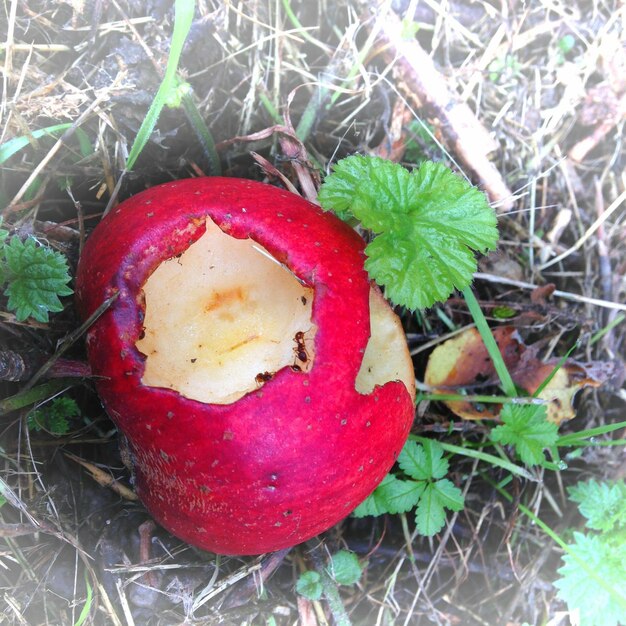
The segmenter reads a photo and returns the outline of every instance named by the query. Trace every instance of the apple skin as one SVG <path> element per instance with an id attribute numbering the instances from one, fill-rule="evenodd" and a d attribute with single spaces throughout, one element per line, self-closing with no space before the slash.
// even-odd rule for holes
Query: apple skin
<path id="1" fill-rule="evenodd" d="M 182 180 L 153 187 L 121 203 L 92 231 L 79 262 L 76 286 L 77 306 L 84 320 L 109 297 L 118 294 L 112 305 L 90 328 L 87 335 L 88 356 L 99 394 L 109 415 L 127 438 L 134 467 L 136 492 L 156 521 L 182 540 L 211 552 L 234 555 L 261 554 L 297 544 L 323 532 L 344 518 L 374 490 L 392 466 L 408 436 L 414 417 L 414 401 L 403 382 L 391 381 L 365 395 L 355 391 L 355 381 L 369 336 L 369 278 L 364 269 L 364 242 L 350 227 L 306 200 L 278 188 L 248 180 L 215 177 Z M 231 404 L 217 405 L 189 399 L 172 390 L 142 385 L 144 357 L 135 346 L 143 327 L 142 285 L 160 263 L 180 253 L 203 234 L 207 215 L 227 233 L 236 238 L 252 237 L 314 290 L 313 320 L 317 325 L 314 365 L 308 374 L 285 367 L 263 386 Z"/>

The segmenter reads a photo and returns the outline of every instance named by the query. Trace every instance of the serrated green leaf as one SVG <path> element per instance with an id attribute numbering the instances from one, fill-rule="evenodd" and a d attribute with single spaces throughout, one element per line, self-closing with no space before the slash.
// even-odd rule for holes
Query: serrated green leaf
<path id="1" fill-rule="evenodd" d="M 396 514 L 406 512 L 412 509 L 417 503 L 425 487 L 424 483 L 408 480 L 399 479 L 393 475 L 389 475 L 394 479 L 386 482 L 384 480 L 380 487 L 380 497 L 385 504 L 386 512 L 392 514 Z"/>
<path id="2" fill-rule="evenodd" d="M 353 513 L 355 517 L 378 516 L 389 513 L 394 514 L 405 512 L 411 510 L 417 503 L 427 483 L 397 479 L 393 474 L 388 474 L 381 483 L 369 497 L 355 509 Z"/>
<path id="3" fill-rule="evenodd" d="M 408 475 L 417 480 L 425 480 L 441 478 L 447 474 L 449 465 L 447 460 L 443 459 L 443 447 L 436 441 L 426 441 L 421 445 L 409 439 L 405 444 L 398 458 L 398 463 L 401 469 Z"/>
<path id="4" fill-rule="evenodd" d="M 418 532 L 427 537 L 434 535 L 442 529 L 445 524 L 446 515 L 445 509 L 457 511 L 462 509 L 464 505 L 464 501 L 461 491 L 448 480 L 444 479 L 432 483 L 428 483 L 417 505 L 415 518 Z"/>
<path id="5" fill-rule="evenodd" d="M 433 483 L 433 489 L 436 493 L 440 503 L 446 509 L 453 511 L 459 511 L 463 509 L 465 504 L 463 495 L 461 490 L 457 487 L 448 479 L 442 479 Z"/>
<path id="6" fill-rule="evenodd" d="M 415 518 L 418 532 L 423 535 L 429 537 L 434 535 L 442 529 L 445 523 L 445 511 L 439 500 L 431 482 L 426 487 L 419 501 L 416 509 Z"/>
<path id="7" fill-rule="evenodd" d="M 5 253 L 8 285 L 4 292 L 8 297 L 8 309 L 15 312 L 16 317 L 20 322 L 30 317 L 44 323 L 48 321 L 48 313 L 61 311 L 63 306 L 58 297 L 73 294 L 67 284 L 70 280 L 67 262 L 63 255 L 46 247 L 37 245 L 31 237 L 24 242 L 17 237 L 12 237 L 5 249 Z"/>
<path id="8" fill-rule="evenodd" d="M 297 579 L 296 588 L 297 593 L 310 600 L 314 601 L 320 599 L 322 595 L 323 589 L 321 581 L 321 577 L 319 573 L 312 570 L 307 570 Z"/>
<path id="9" fill-rule="evenodd" d="M 357 555 L 352 552 L 345 550 L 340 550 L 331 557 L 331 561 L 329 569 L 331 575 L 338 584 L 345 585 L 351 585 L 357 583 L 361 577 L 362 573 L 362 568 Z"/>
<path id="10" fill-rule="evenodd" d="M 504 404 L 500 415 L 503 424 L 498 426 L 491 431 L 490 438 L 495 442 L 504 445 L 513 445 L 518 455 L 526 465 L 541 465 L 545 462 L 544 449 L 554 446 L 558 437 L 558 426 L 546 419 L 547 414 L 545 405 L 522 405 Z"/>
<path id="11" fill-rule="evenodd" d="M 626 623 L 626 548 L 622 541 L 621 549 L 606 541 L 604 535 L 588 535 L 576 532 L 574 536 L 575 543 L 569 546 L 570 552 L 562 557 L 564 564 L 558 571 L 561 578 L 554 583 L 558 590 L 558 594 L 567 604 L 570 610 L 579 609 L 581 619 L 580 623 L 586 626 L 615 626 Z M 581 561 L 597 576 L 590 576 L 585 568 L 580 566 Z"/>
<path id="12" fill-rule="evenodd" d="M 367 163 L 367 157 L 362 157 L 357 154 L 349 158 L 340 160 L 333 167 L 333 173 L 329 175 L 319 189 L 318 200 L 324 210 L 331 210 L 345 220 L 353 214 L 351 209 L 354 199 L 355 191 L 368 174 L 369 170 Z"/>
<path id="13" fill-rule="evenodd" d="M 352 214 L 363 226 L 379 234 L 366 248 L 367 259 L 366 268 L 372 278 L 385 287 L 387 296 L 396 304 L 413 309 L 427 308 L 437 301 L 445 300 L 454 289 L 463 289 L 469 284 L 476 269 L 475 251 L 483 252 L 494 248 L 498 238 L 496 216 L 481 192 L 440 163 L 426 162 L 410 173 L 401 166 L 379 158 L 354 155 L 342 160 L 337 164 L 320 189 L 319 200 L 324 209 L 337 211 L 343 218 Z"/>
<path id="14" fill-rule="evenodd" d="M 623 480 L 616 483 L 598 482 L 592 479 L 586 482 L 579 482 L 574 486 L 568 487 L 568 493 L 571 500 L 577 503 L 580 513 L 587 519 L 586 526 L 591 529 L 603 531 L 610 531 L 617 527 L 626 527 L 626 484 Z"/>

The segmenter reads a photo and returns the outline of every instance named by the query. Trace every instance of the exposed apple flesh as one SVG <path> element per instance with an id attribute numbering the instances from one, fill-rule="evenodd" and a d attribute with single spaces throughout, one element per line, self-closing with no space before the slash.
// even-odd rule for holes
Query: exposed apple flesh
<path id="1" fill-rule="evenodd" d="M 236 239 L 226 234 L 211 219 L 206 220 L 206 232 L 181 255 L 162 263 L 142 286 L 145 298 L 144 336 L 136 343 L 137 347 L 147 358 L 142 384 L 174 389 L 186 397 L 208 403 L 226 404 L 234 401 L 259 387 L 284 366 L 294 366 L 308 372 L 312 364 L 315 327 L 311 319 L 313 289 L 302 285 L 289 270 L 280 264 L 251 239 Z"/>
<path id="2" fill-rule="evenodd" d="M 105 408 L 126 436 L 132 453 L 137 493 L 157 521 L 184 540 L 210 551 L 232 554 L 258 554 L 302 542 L 336 524 L 369 495 L 390 469 L 405 441 L 414 417 L 414 384 L 412 366 L 399 322 L 363 269 L 364 241 L 340 220 L 292 194 L 251 181 L 211 178 L 180 181 L 152 188 L 122 203 L 91 233 L 81 257 L 76 285 L 78 308 L 86 318 L 110 296 L 118 294 L 112 306 L 92 325 L 87 338 L 89 358 Z M 233 272 L 229 266 L 238 262 L 230 244 L 243 245 L 253 264 Z M 262 304 L 225 310 L 225 301 L 255 302 L 258 295 Z M 214 254 L 219 270 L 208 269 L 206 254 Z M 208 364 L 199 378 L 193 376 L 195 365 Z M 196 242 L 200 247 L 199 266 L 192 262 Z M 218 238 L 223 238 L 225 249 L 216 253 Z M 204 282 L 201 268 L 216 281 Z M 286 309 L 270 306 L 285 301 Z M 232 375 L 218 373 L 223 365 Z M 194 295 L 198 284 L 204 295 Z"/>

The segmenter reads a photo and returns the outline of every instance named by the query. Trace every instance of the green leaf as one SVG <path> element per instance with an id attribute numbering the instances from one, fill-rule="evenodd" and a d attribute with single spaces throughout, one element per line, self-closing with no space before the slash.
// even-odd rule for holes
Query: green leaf
<path id="1" fill-rule="evenodd" d="M 379 158 L 355 155 L 338 162 L 320 189 L 319 199 L 323 209 L 336 211 L 342 218 L 354 216 L 364 227 L 379 235 L 366 247 L 367 260 L 365 266 L 371 277 L 386 288 L 386 294 L 395 304 L 414 309 L 425 308 L 448 297 L 454 289 L 462 289 L 469 284 L 476 269 L 475 251 L 483 252 L 495 247 L 498 237 L 495 212 L 491 209 L 482 193 L 442 164 L 425 161 L 411 174 L 401 166 Z"/>
<path id="2" fill-rule="evenodd" d="M 332 556 L 329 571 L 331 575 L 338 584 L 345 585 L 351 585 L 357 583 L 361 577 L 362 573 L 362 568 L 357 555 L 352 552 L 345 550 L 341 550 Z"/>
<path id="3" fill-rule="evenodd" d="M 561 578 L 554 583 L 558 590 L 558 594 L 567 604 L 570 610 L 579 609 L 581 618 L 580 623 L 586 626 L 615 626 L 626 623 L 626 546 L 624 540 L 617 548 L 613 543 L 606 541 L 605 535 L 588 535 L 576 532 L 574 536 L 575 543 L 570 545 L 568 554 L 563 556 L 564 565 L 558 570 Z M 590 576 L 584 567 L 579 564 L 583 562 L 596 576 Z"/>
<path id="4" fill-rule="evenodd" d="M 30 137 L 26 136 L 20 136 L 12 139 L 0 145 L 0 165 L 12 156 L 30 144 Z M 63 131 L 64 132 L 72 127 L 74 123 L 63 123 L 36 130 L 30 133 L 31 137 L 35 139 L 39 139 L 48 136 L 52 136 Z M 93 153 L 93 147 L 87 134 L 81 128 L 75 128 L 75 134 L 78 141 L 81 154 L 83 157 L 88 156 Z"/>
<path id="5" fill-rule="evenodd" d="M 521 405 L 505 404 L 502 409 L 500 416 L 503 423 L 492 430 L 490 436 L 492 441 L 505 445 L 513 445 L 521 460 L 528 466 L 545 464 L 544 449 L 554 446 L 558 437 L 558 426 L 546 420 L 547 411 L 545 405 Z"/>
<path id="6" fill-rule="evenodd" d="M 447 509 L 453 511 L 459 511 L 463 509 L 465 504 L 463 495 L 461 490 L 457 487 L 448 479 L 442 479 L 433 483 L 433 488 L 436 493 L 440 503 L 443 506 Z"/>
<path id="7" fill-rule="evenodd" d="M 457 511 L 462 509 L 464 505 L 464 500 L 461 492 L 452 482 L 447 479 L 443 479 L 432 483 L 428 483 L 418 503 L 416 511 L 416 518 L 417 530 L 423 535 L 428 537 L 434 535 L 442 529 L 445 523 L 445 509 Z"/>
<path id="8" fill-rule="evenodd" d="M 6 415 L 11 412 L 31 405 L 51 397 L 51 395 L 58 393 L 76 383 L 76 379 L 62 378 L 58 378 L 24 390 L 20 391 L 14 395 L 0 399 L 0 417 Z"/>
<path id="9" fill-rule="evenodd" d="M 3 245 L 9 234 L 9 231 L 5 229 L 1 228 L 3 221 L 3 219 L 0 215 L 0 245 L 4 246 Z M 0 247 L 0 260 L 4 257 L 4 253 Z"/>
<path id="10" fill-rule="evenodd" d="M 28 415 L 27 422 L 28 428 L 33 431 L 39 432 L 44 430 L 54 435 L 65 435 L 69 430 L 69 420 L 80 415 L 80 410 L 76 402 L 72 398 L 61 396 L 54 399 L 50 402 L 33 411 Z"/>
<path id="11" fill-rule="evenodd" d="M 393 514 L 405 512 L 411 510 L 417 503 L 427 483 L 397 479 L 393 474 L 388 474 L 382 482 L 366 500 L 357 507 L 353 513 L 355 517 L 378 516 L 389 513 Z"/>
<path id="12" fill-rule="evenodd" d="M 611 484 L 606 482 L 599 483 L 592 479 L 586 482 L 580 482 L 574 486 L 568 487 L 568 493 L 571 500 L 577 503 L 580 513 L 587 518 L 586 526 L 591 529 L 603 531 L 610 531 L 615 528 L 626 527 L 626 483 L 623 481 Z"/>
<path id="13" fill-rule="evenodd" d="M 12 237 L 9 244 L 5 246 L 5 253 L 8 285 L 4 292 L 8 297 L 8 309 L 15 312 L 16 317 L 20 322 L 30 317 L 41 322 L 48 322 L 48 313 L 61 311 L 63 306 L 58 297 L 73 294 L 67 284 L 70 280 L 67 262 L 63 255 L 46 247 L 37 245 L 32 237 L 23 242 L 17 237 Z"/>
<path id="14" fill-rule="evenodd" d="M 413 440 L 407 441 L 398 458 L 398 462 L 401 469 L 408 475 L 417 480 L 425 480 L 441 478 L 447 474 L 449 465 L 447 460 L 443 459 L 443 448 L 437 441 L 429 440 L 420 445 Z"/>
<path id="15" fill-rule="evenodd" d="M 297 593 L 310 600 L 314 601 L 320 599 L 322 595 L 323 589 L 321 581 L 321 577 L 319 573 L 312 570 L 307 570 L 297 579 L 296 588 Z"/>

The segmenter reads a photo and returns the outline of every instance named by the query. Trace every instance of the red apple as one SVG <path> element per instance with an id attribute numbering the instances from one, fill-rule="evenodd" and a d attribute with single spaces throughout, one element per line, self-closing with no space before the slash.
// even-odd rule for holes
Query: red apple
<path id="1" fill-rule="evenodd" d="M 364 242 L 353 230 L 329 213 L 295 195 L 264 184 L 239 179 L 205 178 L 178 181 L 154 187 L 125 201 L 104 218 L 89 237 L 79 264 L 76 289 L 79 311 L 85 319 L 112 294 L 119 297 L 89 330 L 87 340 L 89 360 L 105 407 L 128 441 L 134 467 L 137 493 L 155 519 L 174 534 L 192 544 L 214 552 L 236 555 L 265 553 L 302 542 L 339 522 L 370 494 L 392 466 L 407 437 L 414 417 L 414 375 L 401 324 L 364 270 Z"/>

